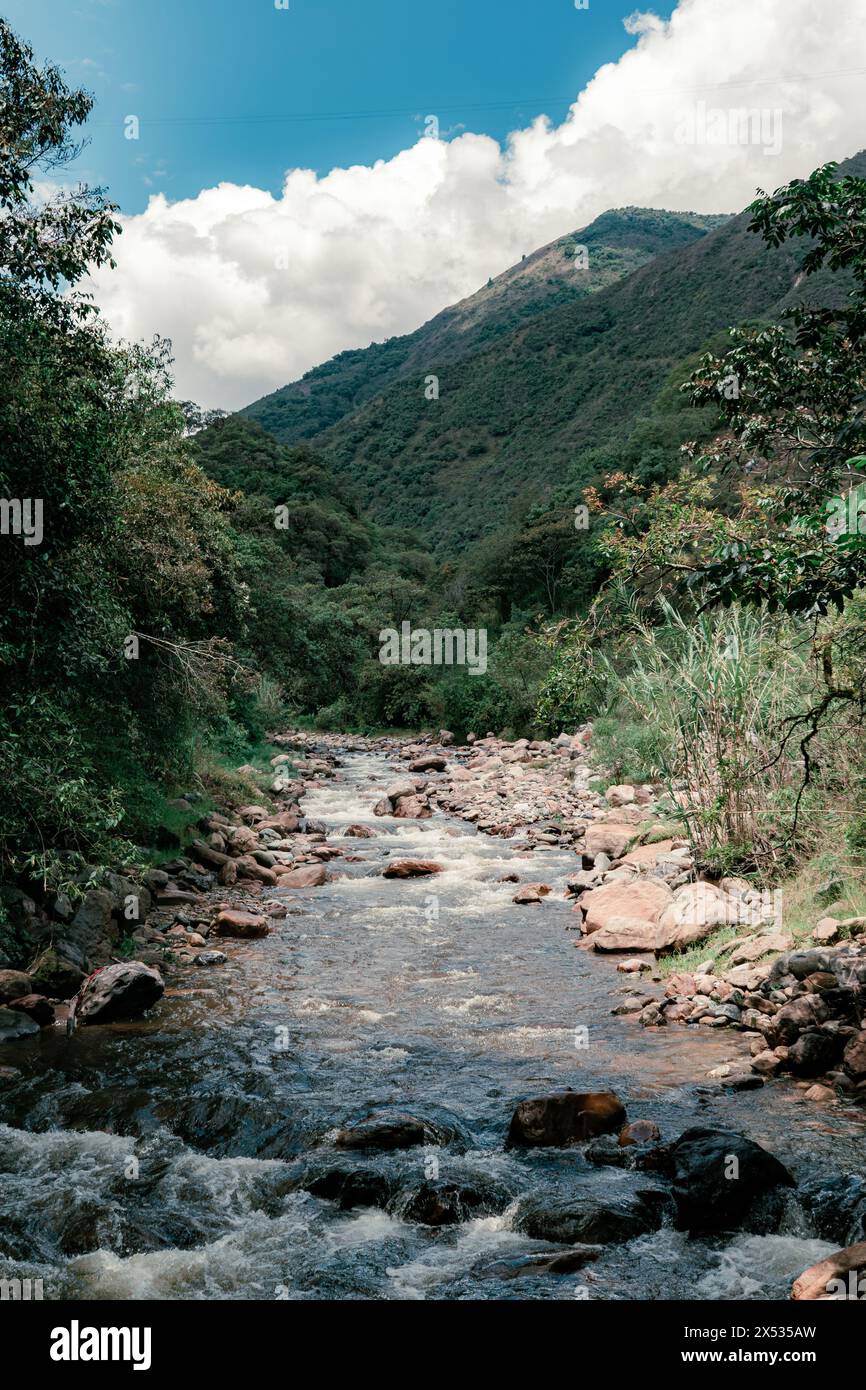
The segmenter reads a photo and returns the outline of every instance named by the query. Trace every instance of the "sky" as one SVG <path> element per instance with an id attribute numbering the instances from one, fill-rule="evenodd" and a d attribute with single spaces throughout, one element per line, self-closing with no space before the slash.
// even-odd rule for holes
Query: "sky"
<path id="1" fill-rule="evenodd" d="M 632 204 L 709 212 L 739 210 L 760 187 L 772 187 L 866 146 L 866 0 L 680 0 L 641 11 L 612 0 L 472 0 L 287 0 L 168 0 L 3 0 L 0 8 L 22 37 L 96 97 L 85 150 L 64 176 L 106 186 L 122 211 L 116 269 L 96 272 L 89 287 L 118 337 L 172 338 L 178 395 L 208 406 L 239 407 L 340 351 L 411 330 L 545 242 L 581 227 L 607 208 Z"/>

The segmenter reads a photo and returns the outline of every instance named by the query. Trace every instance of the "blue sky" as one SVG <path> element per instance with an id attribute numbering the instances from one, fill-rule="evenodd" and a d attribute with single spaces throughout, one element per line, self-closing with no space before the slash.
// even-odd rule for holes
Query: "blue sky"
<path id="1" fill-rule="evenodd" d="M 122 211 L 115 267 L 97 270 L 88 287 L 115 334 L 132 341 L 167 335 L 173 342 L 177 392 L 204 405 L 240 406 L 340 352 L 409 331 L 521 260 L 521 256 L 623 205 L 717 213 L 741 210 L 761 187 L 772 187 L 861 149 L 866 129 L 866 0 L 594 0 L 585 11 L 569 0 L 294 0 L 285 11 L 269 0 L 0 0 L 0 10 L 35 49 L 96 95 L 88 145 L 71 175 L 107 187 Z M 774 131 L 773 143 L 698 139 L 707 106 L 721 114 L 745 103 L 769 118 L 743 128 Z M 422 138 L 430 115 L 439 118 L 441 139 Z M 140 121 L 140 139 L 124 139 L 124 120 Z"/>
<path id="2" fill-rule="evenodd" d="M 571 0 L 289 0 L 289 10 L 277 9 L 272 0 L 5 0 L 0 8 L 23 38 L 95 94 L 97 105 L 88 127 L 91 142 L 75 169 L 89 181 L 107 185 L 125 212 L 139 212 L 155 190 L 177 200 L 223 181 L 249 183 L 278 193 L 286 167 L 310 167 L 322 174 L 335 167 L 387 158 L 414 142 L 427 114 L 437 114 L 443 131 L 465 128 L 501 139 L 545 111 L 556 123 L 598 67 L 635 45 L 621 22 L 636 6 L 617 0 L 590 0 L 589 10 L 577 10 Z M 123 118 L 132 113 L 141 119 L 139 142 L 123 139 Z M 653 4 L 653 12 L 667 18 L 673 4 Z M 260 119 L 294 115 L 313 119 L 291 120 Z"/>

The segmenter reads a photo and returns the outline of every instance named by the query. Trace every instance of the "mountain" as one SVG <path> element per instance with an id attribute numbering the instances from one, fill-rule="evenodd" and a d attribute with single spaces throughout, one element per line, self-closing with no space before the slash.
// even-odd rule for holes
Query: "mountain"
<path id="1" fill-rule="evenodd" d="M 496 344 L 540 313 L 584 299 L 625 276 L 664 251 L 694 242 L 727 219 L 722 215 L 706 215 L 628 208 L 606 212 L 584 229 L 564 236 L 528 255 L 467 298 L 444 310 L 415 332 L 341 354 L 306 373 L 304 377 L 250 404 L 241 413 L 255 420 L 285 444 L 311 438 L 330 427 L 397 380 L 413 374 L 427 375 L 440 363 L 455 362 Z M 586 258 L 574 250 L 585 246 Z"/>
<path id="2" fill-rule="evenodd" d="M 312 373 L 324 414 L 341 417 L 312 438 L 338 477 L 350 481 L 362 505 L 379 523 L 416 528 L 442 555 L 455 555 L 534 509 L 547 507 L 564 483 L 571 492 L 596 478 L 618 451 L 650 453 L 656 476 L 675 465 L 677 439 L 671 427 L 672 413 L 654 418 L 657 400 L 677 396 L 670 383 L 684 379 L 683 364 L 733 324 L 776 321 L 785 309 L 802 300 L 830 304 L 847 293 L 844 278 L 822 271 L 805 281 L 799 267 L 807 246 L 795 241 L 770 250 L 749 228 L 748 210 L 703 233 L 693 218 L 677 228 L 675 215 L 628 210 L 603 217 L 579 235 L 585 245 L 598 232 L 590 266 L 613 241 L 621 270 L 630 256 L 644 256 L 644 264 L 587 292 L 562 298 L 566 285 L 551 286 L 548 302 L 538 306 L 538 286 L 551 279 L 538 268 L 559 253 L 548 246 L 488 288 L 438 317 L 415 334 L 353 355 L 348 377 L 339 357 Z M 840 173 L 866 174 L 866 152 L 839 165 Z M 656 228 L 658 254 L 647 260 L 640 229 Z M 353 385 L 345 398 L 325 387 L 328 372 Z M 432 371 L 439 377 L 439 399 L 426 399 L 424 379 Z M 280 433 L 261 409 L 272 396 L 247 409 L 273 432 Z M 381 370 L 382 351 L 395 353 L 388 371 Z M 348 395 L 367 398 L 348 414 Z M 661 249 L 662 233 L 674 239 Z M 456 325 L 470 321 L 464 334 Z"/>

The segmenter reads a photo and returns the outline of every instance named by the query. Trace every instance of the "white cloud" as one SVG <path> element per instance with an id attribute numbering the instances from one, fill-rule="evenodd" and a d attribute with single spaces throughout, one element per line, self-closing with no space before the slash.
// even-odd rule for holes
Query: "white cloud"
<path id="1" fill-rule="evenodd" d="M 865 144 L 866 0 L 821 5 L 814 0 L 681 0 L 669 23 L 637 12 L 625 24 L 638 41 L 618 62 L 602 66 L 557 127 L 544 116 L 511 135 L 504 150 L 490 137 L 466 132 L 451 141 L 424 139 L 385 162 L 334 170 L 320 179 L 310 170 L 290 169 L 279 197 L 255 188 L 224 184 L 176 204 L 156 195 L 141 215 L 124 218 L 115 272 L 99 271 L 91 286 L 116 332 L 131 339 L 165 333 L 175 341 L 178 393 L 208 405 L 239 406 L 340 351 L 412 329 L 549 239 L 586 224 L 606 208 L 630 204 L 709 212 L 739 210 L 761 187 L 774 187 L 830 158 L 846 158 Z M 684 116 L 711 133 L 714 107 L 782 111 L 781 151 L 770 157 L 761 145 L 681 142 Z"/>

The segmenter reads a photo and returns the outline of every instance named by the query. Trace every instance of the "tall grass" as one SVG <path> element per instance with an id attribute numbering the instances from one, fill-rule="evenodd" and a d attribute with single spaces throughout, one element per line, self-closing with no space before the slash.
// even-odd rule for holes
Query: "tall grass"
<path id="1" fill-rule="evenodd" d="M 699 858 L 710 868 L 770 870 L 786 857 L 784 813 L 790 807 L 801 772 L 796 746 L 780 752 L 784 719 L 804 707 L 812 680 L 807 649 L 791 622 L 735 607 L 686 619 L 666 602 L 662 602 L 659 626 L 638 625 L 627 669 L 603 659 L 616 704 L 628 719 L 643 721 L 648 728 L 645 744 L 656 751 L 655 775 L 666 783 Z"/>

